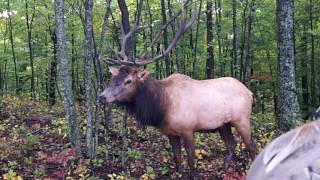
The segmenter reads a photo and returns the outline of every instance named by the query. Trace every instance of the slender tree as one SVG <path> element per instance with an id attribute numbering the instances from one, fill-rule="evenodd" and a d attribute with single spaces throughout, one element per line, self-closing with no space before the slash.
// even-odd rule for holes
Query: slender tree
<path id="1" fill-rule="evenodd" d="M 76 44 L 75 39 L 75 30 L 74 30 L 75 28 L 73 23 L 71 26 L 71 71 L 72 85 L 72 89 L 75 95 L 77 94 L 76 79 L 75 69 L 76 59 L 76 51 L 75 42 Z"/>
<path id="2" fill-rule="evenodd" d="M 123 31 L 125 34 L 129 33 L 130 29 L 129 13 L 128 8 L 126 4 L 125 0 L 118 0 L 118 4 L 121 12 L 121 24 Z M 126 54 L 128 57 L 130 61 L 134 61 L 135 53 L 134 55 L 135 37 L 133 34 L 133 36 L 129 38 L 127 43 L 126 46 Z"/>
<path id="3" fill-rule="evenodd" d="M 178 73 L 181 73 L 182 72 L 181 68 L 182 70 L 181 63 L 181 59 L 179 57 L 179 49 L 177 46 L 174 52 L 175 52 L 175 57 L 176 69 Z M 170 19 L 172 19 L 174 15 L 173 14 L 173 10 L 172 3 L 171 1 L 173 0 L 168 0 L 168 12 Z M 173 32 L 172 36 L 174 37 L 175 36 L 176 28 L 176 22 L 174 18 L 171 24 L 172 34 Z M 172 73 L 173 71 L 173 67 L 175 66 L 171 65 L 172 66 L 171 71 Z M 149 12 L 150 14 L 150 11 Z"/>
<path id="4" fill-rule="evenodd" d="M 233 34 L 232 41 L 232 54 L 233 62 L 231 66 L 232 76 L 236 78 L 238 77 L 238 72 L 237 55 L 237 21 L 236 23 L 237 17 L 237 4 L 236 0 L 232 0 L 232 24 L 233 22 L 232 30 Z"/>
<path id="5" fill-rule="evenodd" d="M 52 107 L 56 102 L 56 93 L 57 75 L 57 42 L 56 33 L 53 27 L 48 23 L 48 27 L 47 31 L 49 35 L 52 42 L 53 48 L 52 46 L 53 57 L 51 60 L 49 67 L 48 74 L 48 78 L 46 78 L 50 81 L 47 83 L 48 97 L 49 106 Z M 47 17 L 48 21 L 49 22 L 51 22 L 52 18 L 49 14 Z M 46 3 L 45 6 L 47 10 L 48 8 L 47 4 Z"/>
<path id="6" fill-rule="evenodd" d="M 8 13 L 9 29 L 9 37 L 11 45 L 12 57 L 14 65 L 15 81 L 15 89 L 16 95 L 20 95 L 19 78 L 17 70 L 17 62 L 15 50 L 14 46 L 13 31 L 11 15 L 10 11 L 11 12 L 10 4 L 9 0 L 7 0 L 7 12 L 10 12 Z"/>
<path id="7" fill-rule="evenodd" d="M 27 34 L 27 38 L 29 51 L 29 55 L 31 70 L 31 86 L 30 90 L 32 99 L 34 100 L 35 98 L 35 77 L 34 66 L 33 47 L 32 32 L 35 10 L 35 8 L 33 4 L 31 15 L 29 13 L 29 5 L 28 0 L 25 0 L 25 12 L 26 18 Z"/>
<path id="8" fill-rule="evenodd" d="M 196 31 L 195 45 L 193 55 L 193 70 L 192 74 L 193 78 L 198 79 L 198 75 L 197 70 L 198 72 L 197 63 L 198 45 L 199 29 L 201 14 L 202 13 L 200 13 L 197 20 Z M 197 12 L 201 12 L 202 5 L 203 0 L 200 0 L 200 1 L 199 11 Z"/>
<path id="9" fill-rule="evenodd" d="M 310 31 L 313 33 L 310 33 L 311 43 L 311 87 L 311 104 L 314 108 L 316 105 L 316 87 L 316 73 L 315 56 L 315 39 L 313 31 L 314 31 L 314 22 L 313 13 L 313 9 L 314 3 L 313 5 L 313 0 L 310 0 L 309 3 L 309 15 L 310 27 Z"/>
<path id="10" fill-rule="evenodd" d="M 248 7 L 248 0 L 245 0 L 244 9 L 243 8 L 242 19 L 242 34 L 241 38 L 240 55 L 240 64 L 239 77 L 241 81 L 243 81 L 244 73 L 244 63 L 245 47 L 246 42 L 247 22 L 247 15 L 246 15 Z"/>
<path id="11" fill-rule="evenodd" d="M 249 83 L 248 82 L 253 74 L 253 66 L 252 68 L 253 60 L 253 53 L 252 44 L 253 28 L 253 14 L 255 10 L 255 0 L 251 0 L 249 12 L 247 23 L 247 29 L 246 48 L 246 59 L 244 69 L 243 78 L 243 82 Z"/>
<path id="12" fill-rule="evenodd" d="M 217 32 L 216 30 L 218 45 L 218 58 L 220 70 L 220 76 L 224 76 L 225 75 L 224 64 L 222 56 L 222 45 L 221 28 L 222 24 L 221 23 L 222 19 L 221 10 L 222 12 L 221 5 L 221 0 L 215 0 L 215 10 L 216 20 Z"/>
<path id="13" fill-rule="evenodd" d="M 130 26 L 129 19 L 129 15 L 128 8 L 125 1 L 123 0 L 118 0 L 118 4 L 121 12 L 121 23 L 122 35 L 129 33 L 131 28 Z M 127 146 L 127 136 L 128 132 L 127 125 L 127 114 L 124 115 L 123 130 L 123 142 L 121 163 L 123 167 L 125 167 Z M 129 38 L 125 47 L 125 52 L 127 56 L 129 61 L 135 61 L 134 46 L 135 48 L 135 37 L 133 34 L 133 36 Z M 140 21 L 141 13 L 143 2 L 143 0 L 140 0 L 136 13 L 135 21 L 135 25 L 138 26 Z"/>
<path id="14" fill-rule="evenodd" d="M 0 96 L 2 96 L 3 92 L 3 83 L 4 85 L 3 81 L 4 83 L 3 76 L 3 65 L 1 61 L 0 64 Z"/>
<path id="15" fill-rule="evenodd" d="M 209 78 L 214 78 L 214 57 L 213 38 L 213 23 L 212 12 L 213 4 L 212 0 L 207 0 L 206 14 L 207 18 L 207 52 L 206 71 L 206 78 L 211 79 Z"/>
<path id="16" fill-rule="evenodd" d="M 278 87 L 277 108 L 277 112 L 278 124 L 281 131 L 288 131 L 292 126 L 294 121 L 299 118 L 299 106 L 296 92 L 295 73 L 294 43 L 293 23 L 293 0 L 277 0 L 277 16 L 278 38 Z"/>
<path id="17" fill-rule="evenodd" d="M 108 30 L 108 21 L 111 11 L 110 4 L 111 6 L 111 0 L 106 0 L 106 11 L 104 16 L 103 21 L 98 47 L 95 55 L 96 65 L 97 78 L 98 86 L 98 90 L 97 94 L 99 94 L 103 91 L 104 87 L 104 75 L 102 70 L 101 59 L 101 54 L 103 51 L 103 47 L 105 39 L 106 34 Z M 95 129 L 95 155 L 96 153 L 97 147 L 99 143 L 99 133 L 100 113 L 100 109 L 101 111 L 99 98 L 97 95 L 96 100 L 96 107 L 95 118 L 96 122 Z M 112 111 L 112 107 L 110 106 L 107 107 L 107 110 L 105 110 L 105 106 L 103 106 L 104 114 L 104 119 L 105 127 L 104 131 L 105 135 L 105 140 L 106 144 L 109 143 L 109 138 L 108 134 L 109 130 L 109 122 L 111 115 Z M 105 157 L 107 160 L 109 156 L 109 152 L 107 147 L 105 153 Z"/>
<path id="18" fill-rule="evenodd" d="M 75 105 L 73 93 L 72 94 L 71 80 L 68 63 L 67 58 L 67 50 L 65 32 L 64 9 L 64 0 L 55 0 L 55 14 L 56 26 L 57 48 L 57 57 L 59 64 L 59 69 L 61 84 L 61 88 L 63 99 L 65 109 L 68 121 L 69 131 L 69 136 L 72 146 L 75 150 L 77 155 L 81 157 L 81 148 L 80 133 L 78 125 Z"/>
<path id="19" fill-rule="evenodd" d="M 5 58 L 4 60 L 0 62 L 0 95 L 1 95 L 5 94 L 5 90 L 6 78 L 5 79 L 6 75 L 6 69 L 7 59 Z M 7 52 L 7 42 L 6 44 L 7 38 L 7 28 L 8 28 L 6 24 L 6 33 L 4 33 L 3 43 L 4 47 L 3 50 L 3 54 L 6 54 Z"/>
<path id="20" fill-rule="evenodd" d="M 49 74 L 50 72 L 49 80 L 48 94 L 50 96 L 48 97 L 49 105 L 52 106 L 56 103 L 56 94 L 55 92 L 56 88 L 57 70 L 57 41 L 55 32 L 51 32 L 50 34 L 51 40 L 53 44 L 53 58 L 50 63 L 50 69 Z"/>
<path id="21" fill-rule="evenodd" d="M 164 26 L 167 22 L 167 17 L 166 13 L 165 0 L 161 0 L 161 7 L 162 19 L 162 23 Z M 163 39 L 164 49 L 167 49 L 168 45 L 168 31 L 166 26 L 163 31 Z M 170 68 L 170 60 L 168 56 L 165 56 L 164 58 L 165 62 L 166 76 L 169 76 L 171 71 Z"/>
<path id="22" fill-rule="evenodd" d="M 305 112 L 307 112 L 309 104 L 309 100 L 308 83 L 308 77 L 307 60 L 307 38 L 306 27 L 304 24 L 304 32 L 303 32 L 301 48 L 302 49 L 301 66 L 302 71 L 301 80 L 302 98 L 302 107 L 301 109 Z"/>
<path id="23" fill-rule="evenodd" d="M 86 136 L 87 156 L 93 159 L 94 153 L 93 129 L 93 110 L 92 105 L 93 107 L 92 94 L 92 76 L 93 70 L 92 72 L 93 62 L 93 39 L 92 35 L 93 33 L 92 18 L 93 0 L 85 0 L 85 5 L 84 3 L 85 9 L 85 53 L 84 57 L 85 63 L 85 104 L 86 118 L 87 126 L 86 131 L 87 129 Z"/>

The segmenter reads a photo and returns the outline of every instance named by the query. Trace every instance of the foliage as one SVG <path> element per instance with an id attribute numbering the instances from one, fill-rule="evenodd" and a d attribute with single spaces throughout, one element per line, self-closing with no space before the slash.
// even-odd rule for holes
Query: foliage
<path id="1" fill-rule="evenodd" d="M 3 174 L 3 179 L 6 180 L 23 180 L 23 178 L 22 177 L 17 175 L 16 173 L 11 170 L 7 173 L 5 174 Z"/>

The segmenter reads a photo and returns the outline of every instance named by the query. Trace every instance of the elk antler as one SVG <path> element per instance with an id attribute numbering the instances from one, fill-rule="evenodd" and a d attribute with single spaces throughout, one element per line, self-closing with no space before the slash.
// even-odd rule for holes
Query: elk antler
<path id="1" fill-rule="evenodd" d="M 125 50 L 126 43 L 131 36 L 136 32 L 142 28 L 140 27 L 139 27 L 135 24 L 130 30 L 130 32 L 126 34 L 122 37 L 121 45 L 121 49 L 120 51 L 114 50 L 116 49 L 111 48 L 115 54 L 117 60 L 111 59 L 107 59 L 107 63 L 111 65 L 117 64 L 130 65 L 134 65 L 135 63 L 131 61 L 128 60 L 128 56 L 126 55 Z M 121 24 L 121 30 L 124 35 L 124 33 L 123 26 Z"/>
<path id="2" fill-rule="evenodd" d="M 187 8 L 186 4 L 189 0 L 186 1 L 186 2 L 181 5 L 181 7 L 180 11 L 165 24 L 162 26 L 160 32 L 158 32 L 155 38 L 151 43 L 150 47 L 153 47 L 155 43 L 159 40 L 161 33 L 169 24 L 181 14 L 180 21 L 180 26 L 178 32 L 176 32 L 174 37 L 172 41 L 167 48 L 159 54 L 152 58 L 149 58 L 146 50 L 143 52 L 141 58 L 135 58 L 139 61 L 135 61 L 133 62 L 128 60 L 128 58 L 125 52 L 127 40 L 135 33 L 142 29 L 139 25 L 140 12 L 137 13 L 137 21 L 131 28 L 129 33 L 125 34 L 123 28 L 122 24 L 121 26 L 121 30 L 123 35 L 121 43 L 121 50 L 119 51 L 114 50 L 116 49 L 111 49 L 115 52 L 116 60 L 112 59 L 107 59 L 107 63 L 110 65 L 120 64 L 125 65 L 145 65 L 151 63 L 160 59 L 168 55 L 173 48 L 175 48 L 178 41 L 184 32 L 186 32 L 192 25 L 196 19 L 198 15 L 198 13 L 196 9 L 196 7 L 193 15 L 187 23 L 185 20 L 184 13 L 186 6 Z M 139 6 L 142 6 L 141 0 Z M 142 9 L 141 7 L 140 10 Z"/>
<path id="3" fill-rule="evenodd" d="M 136 62 L 137 65 L 145 65 L 151 63 L 160 59 L 169 54 L 172 49 L 175 48 L 178 41 L 184 32 L 186 32 L 192 25 L 196 19 L 198 15 L 198 13 L 196 9 L 195 11 L 189 22 L 186 23 L 185 21 L 184 14 L 184 9 L 182 5 L 181 12 L 181 20 L 179 30 L 175 35 L 172 41 L 168 46 L 167 49 L 166 49 L 156 56 L 151 59 L 147 59 L 145 54 L 140 60 L 141 61 Z M 162 29 L 164 29 L 163 27 Z"/>

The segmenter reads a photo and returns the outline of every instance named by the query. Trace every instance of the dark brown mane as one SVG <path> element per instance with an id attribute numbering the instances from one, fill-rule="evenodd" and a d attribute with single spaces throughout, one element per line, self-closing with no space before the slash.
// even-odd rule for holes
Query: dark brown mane
<path id="1" fill-rule="evenodd" d="M 145 80 L 145 81 L 138 85 L 138 91 L 132 102 L 128 103 L 124 103 L 122 104 L 127 111 L 129 113 L 136 118 L 136 119 L 142 126 L 146 126 L 150 125 L 155 127 L 159 127 L 163 124 L 164 118 L 166 111 L 166 96 L 163 85 L 160 81 L 152 79 L 153 78 L 149 78 Z"/>

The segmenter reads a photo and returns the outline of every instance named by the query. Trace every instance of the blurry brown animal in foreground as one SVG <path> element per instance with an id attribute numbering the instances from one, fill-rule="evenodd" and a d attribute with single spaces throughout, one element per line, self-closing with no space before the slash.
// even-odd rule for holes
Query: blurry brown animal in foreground
<path id="1" fill-rule="evenodd" d="M 261 152 L 253 163 L 249 171 L 247 179 L 250 180 L 314 180 L 320 180 L 320 106 L 312 119 L 319 119 L 308 123 L 284 134 L 274 140 Z"/>

